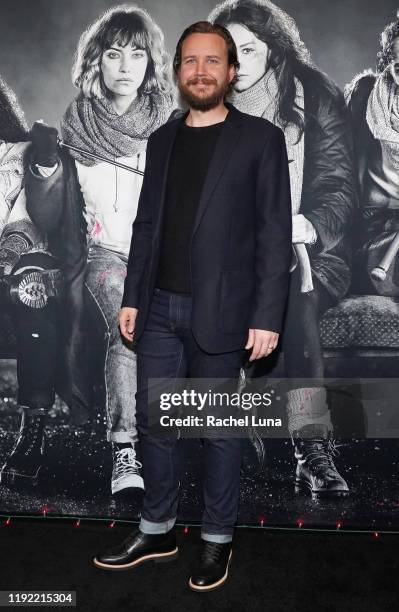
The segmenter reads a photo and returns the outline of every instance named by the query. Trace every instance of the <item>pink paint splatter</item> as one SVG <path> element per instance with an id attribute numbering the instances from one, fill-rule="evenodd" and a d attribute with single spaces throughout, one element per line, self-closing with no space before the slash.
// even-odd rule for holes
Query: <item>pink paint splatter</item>
<path id="1" fill-rule="evenodd" d="M 102 227 L 98 220 L 96 220 L 95 223 L 94 227 L 92 230 L 92 236 L 98 236 L 102 231 Z"/>
<path id="2" fill-rule="evenodd" d="M 108 269 L 101 272 L 98 276 L 98 280 L 99 284 L 103 284 L 109 276 L 113 277 L 120 276 L 123 278 L 125 278 L 127 274 L 127 270 L 125 270 L 118 268 L 114 268 L 112 267 Z"/>
<path id="3" fill-rule="evenodd" d="M 109 273 L 109 272 L 107 269 L 99 274 L 98 281 L 101 284 L 103 284 L 105 281 Z"/>

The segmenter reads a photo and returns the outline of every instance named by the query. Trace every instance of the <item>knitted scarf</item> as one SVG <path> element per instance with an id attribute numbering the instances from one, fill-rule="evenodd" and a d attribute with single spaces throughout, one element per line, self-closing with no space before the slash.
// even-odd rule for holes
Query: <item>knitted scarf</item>
<path id="1" fill-rule="evenodd" d="M 267 119 L 282 129 L 282 124 L 278 121 L 277 110 L 279 92 L 274 70 L 269 69 L 262 78 L 249 88 L 242 92 L 231 91 L 228 99 L 237 109 L 249 114 Z M 298 141 L 298 128 L 290 122 L 284 129 L 288 158 L 290 162 L 289 167 L 292 209 L 292 215 L 298 214 L 300 210 L 303 180 L 304 158 L 304 133 Z M 293 272 L 299 260 L 301 268 L 301 292 L 310 292 L 313 288 L 309 259 L 305 244 L 298 243 L 294 245 L 295 256 L 291 268 Z M 304 96 L 303 87 L 300 81 L 295 77 L 296 93 L 295 102 L 302 117 L 304 116 Z"/>
<path id="2" fill-rule="evenodd" d="M 376 78 L 375 83 L 368 100 L 366 115 L 367 122 L 371 131 L 375 138 L 379 140 L 386 159 L 391 165 L 395 171 L 399 171 L 399 104 L 398 87 L 389 75 L 387 69 Z"/>
<path id="3" fill-rule="evenodd" d="M 124 114 L 118 115 L 113 108 L 111 102 L 107 99 L 87 98 L 81 92 L 72 102 L 67 109 L 61 122 L 61 131 L 63 140 L 68 144 L 85 149 L 97 154 L 106 155 L 114 159 L 120 157 L 131 156 L 145 150 L 148 137 L 159 127 L 167 121 L 172 109 L 172 102 L 169 97 L 160 93 L 151 96 L 145 95 L 136 98 Z M 70 151 L 71 156 L 86 166 L 91 166 L 99 162 L 74 151 Z"/>

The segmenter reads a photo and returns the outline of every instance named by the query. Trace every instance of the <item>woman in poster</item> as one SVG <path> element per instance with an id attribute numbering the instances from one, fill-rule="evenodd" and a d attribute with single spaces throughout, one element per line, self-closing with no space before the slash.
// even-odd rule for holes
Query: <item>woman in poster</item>
<path id="1" fill-rule="evenodd" d="M 84 306 L 95 307 L 102 317 L 103 326 L 96 332 L 107 340 L 104 369 L 106 399 L 107 439 L 112 445 L 113 467 L 111 489 L 113 494 L 129 487 L 144 488 L 140 463 L 137 457 L 137 433 L 135 419 L 136 355 L 121 339 L 117 317 L 122 297 L 132 230 L 142 183 L 142 175 L 96 159 L 70 149 L 59 149 L 56 130 L 40 123 L 35 123 L 32 131 L 33 157 L 26 190 L 28 210 L 38 226 L 49 234 L 58 251 L 66 281 L 66 306 L 69 322 L 66 334 L 68 372 L 70 377 L 71 401 L 85 401 L 87 346 L 90 342 L 84 316 Z M 168 56 L 165 51 L 163 33 L 146 11 L 134 6 L 119 6 L 109 10 L 97 19 L 82 35 L 78 45 L 73 72 L 73 82 L 80 92 L 68 107 L 61 122 L 62 140 L 72 146 L 114 160 L 139 171 L 144 171 L 147 139 L 153 131 L 166 122 L 172 111 L 173 99 Z"/>
<path id="2" fill-rule="evenodd" d="M 319 331 L 319 319 L 323 313 L 346 294 L 350 280 L 348 235 L 356 202 L 351 136 L 343 97 L 337 86 L 313 64 L 293 19 L 269 0 L 228 0 L 215 7 L 208 19 L 228 28 L 237 46 L 240 65 L 230 101 L 241 111 L 268 119 L 284 130 L 289 158 L 293 221 L 293 268 L 285 327 L 282 337 L 286 378 L 322 378 L 324 373 Z M 295 481 L 296 490 L 310 492 L 313 498 L 345 496 L 348 492 L 347 484 L 334 465 L 333 456 L 336 452 L 332 434 L 332 425 L 324 387 L 319 384 L 307 385 L 302 383 L 301 387 L 292 384 L 287 394 L 288 427 L 298 462 Z M 305 346 L 308 350 L 309 360 L 304 358 Z"/>
<path id="3" fill-rule="evenodd" d="M 399 10 L 396 19 L 385 27 L 380 36 L 380 50 L 377 54 L 376 71 L 369 69 L 355 76 L 345 89 L 345 95 L 350 112 L 354 131 L 360 198 L 360 210 L 357 236 L 358 240 L 355 262 L 359 293 L 370 295 L 376 294 L 393 297 L 399 296 L 399 266 L 398 262 L 399 224 L 399 101 L 398 93 L 399 77 Z"/>

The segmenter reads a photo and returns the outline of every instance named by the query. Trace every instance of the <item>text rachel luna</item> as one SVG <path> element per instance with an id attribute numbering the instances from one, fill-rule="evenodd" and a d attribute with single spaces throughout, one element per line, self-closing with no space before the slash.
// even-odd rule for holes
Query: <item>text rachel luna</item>
<path id="1" fill-rule="evenodd" d="M 181 427 L 246 427 L 250 425 L 252 426 L 271 427 L 282 427 L 282 420 L 268 417 L 259 417 L 247 414 L 245 416 L 238 418 L 231 416 L 223 418 L 207 415 L 206 418 L 198 416 L 187 416 L 183 418 L 175 418 L 168 415 L 163 415 L 160 419 L 161 426 L 170 427 L 168 426 Z"/>

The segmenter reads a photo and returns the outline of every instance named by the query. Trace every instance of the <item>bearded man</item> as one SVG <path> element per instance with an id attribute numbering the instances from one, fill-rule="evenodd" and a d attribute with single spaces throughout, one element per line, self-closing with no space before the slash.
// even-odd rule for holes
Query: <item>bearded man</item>
<path id="1" fill-rule="evenodd" d="M 174 559 L 177 553 L 174 526 L 177 516 L 182 460 L 177 437 L 155 437 L 149 428 L 148 393 L 150 379 L 229 379 L 238 380 L 242 364 L 248 357 L 253 360 L 269 356 L 276 347 L 281 329 L 288 287 L 291 256 L 291 207 L 287 154 L 282 131 L 269 121 L 247 115 L 224 103 L 225 96 L 235 76 L 237 53 L 233 40 L 226 29 L 199 21 L 185 30 L 178 43 L 173 64 L 179 88 L 190 109 L 180 118 L 169 122 L 153 133 L 148 140 L 147 162 L 131 244 L 124 295 L 119 318 L 121 332 L 127 340 L 135 340 L 138 354 L 136 409 L 142 450 L 145 491 L 139 528 L 120 545 L 100 553 L 93 561 L 97 567 L 110 570 L 133 568 L 144 561 Z M 240 471 L 244 438 L 226 437 L 204 437 L 204 451 L 206 467 L 201 555 L 189 581 L 190 588 L 197 591 L 209 591 L 225 583 L 232 554 L 231 542 L 238 511 Z"/>

